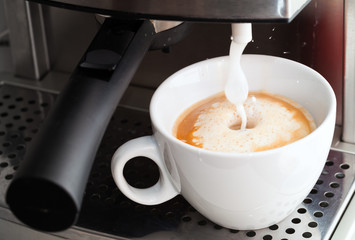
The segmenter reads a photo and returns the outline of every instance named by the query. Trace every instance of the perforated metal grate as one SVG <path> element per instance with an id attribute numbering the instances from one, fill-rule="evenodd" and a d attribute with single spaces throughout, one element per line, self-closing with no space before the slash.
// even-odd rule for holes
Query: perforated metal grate
<path id="1" fill-rule="evenodd" d="M 24 156 L 26 149 L 35 135 L 38 131 L 41 124 L 44 120 L 51 106 L 55 100 L 55 96 L 47 93 L 9 86 L 5 85 L 1 85 L 0 88 L 0 206 L 6 206 L 4 197 L 6 192 L 7 187 L 17 169 L 19 168 L 20 163 Z"/>
<path id="2" fill-rule="evenodd" d="M 114 183 L 111 175 L 110 164 L 112 155 L 119 146 L 130 139 L 151 134 L 149 114 L 145 112 L 119 107 L 112 119 L 97 154 L 86 190 L 82 209 L 79 220 L 75 227 L 75 239 L 86 239 L 90 236 L 99 239 L 104 236 L 114 239 L 259 239 L 267 240 L 274 239 L 328 239 L 330 236 L 354 190 L 355 162 L 354 155 L 331 151 L 321 176 L 311 192 L 299 207 L 287 218 L 278 224 L 256 231 L 241 231 L 223 228 L 209 221 L 189 205 L 181 195 L 163 204 L 152 206 L 146 206 L 138 204 L 126 198 L 118 189 Z M 55 99 L 55 95 L 43 92 L 5 85 L 0 88 L 0 206 L 7 208 L 4 197 L 8 185 L 19 167 L 26 151 Z M 143 188 L 154 184 L 159 176 L 159 171 L 153 162 L 145 158 L 135 158 L 126 165 L 124 172 L 126 179 L 134 186 Z M 73 232 L 69 230 L 61 235 L 69 238 Z M 8 216 L 0 216 L 3 220 L 7 220 Z"/>

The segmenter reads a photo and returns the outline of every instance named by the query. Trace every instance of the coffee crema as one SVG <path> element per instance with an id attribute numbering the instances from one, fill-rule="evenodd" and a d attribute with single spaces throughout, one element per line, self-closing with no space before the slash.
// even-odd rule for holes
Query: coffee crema
<path id="1" fill-rule="evenodd" d="M 247 117 L 247 126 L 245 130 L 240 130 L 241 123 L 241 119 L 236 110 L 235 105 L 228 101 L 223 92 L 217 94 L 207 98 L 193 105 L 183 112 L 176 121 L 173 129 L 173 133 L 176 138 L 191 145 L 204 149 L 221 152 L 256 152 L 280 147 L 298 140 L 304 137 L 310 133 L 315 129 L 315 124 L 311 115 L 302 106 L 288 98 L 275 94 L 264 91 L 250 92 L 247 99 L 244 104 Z"/>

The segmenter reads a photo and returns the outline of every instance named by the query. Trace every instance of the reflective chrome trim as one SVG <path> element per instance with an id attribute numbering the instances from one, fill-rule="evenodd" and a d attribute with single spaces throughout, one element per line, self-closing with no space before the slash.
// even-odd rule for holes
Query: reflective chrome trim
<path id="1" fill-rule="evenodd" d="M 355 79 L 355 20 L 355 1 L 345 0 L 344 25 L 344 62 L 345 60 L 344 68 L 344 107 L 343 128 L 342 141 L 350 143 L 355 143 Z"/>

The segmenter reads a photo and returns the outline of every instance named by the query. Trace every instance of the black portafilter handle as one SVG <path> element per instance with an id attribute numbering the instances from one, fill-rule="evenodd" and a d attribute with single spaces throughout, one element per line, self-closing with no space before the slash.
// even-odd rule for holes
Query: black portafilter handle
<path id="1" fill-rule="evenodd" d="M 106 128 L 122 96 L 151 43 L 154 37 L 154 28 L 150 21 L 126 21 L 114 19 L 106 19 L 77 67 L 73 73 L 67 86 L 58 97 L 52 110 L 29 148 L 19 170 L 7 190 L 6 199 L 8 206 L 16 217 L 24 223 L 35 229 L 45 231 L 59 231 L 67 229 L 75 223 L 78 217 L 82 202 L 85 189 L 95 156 Z"/>

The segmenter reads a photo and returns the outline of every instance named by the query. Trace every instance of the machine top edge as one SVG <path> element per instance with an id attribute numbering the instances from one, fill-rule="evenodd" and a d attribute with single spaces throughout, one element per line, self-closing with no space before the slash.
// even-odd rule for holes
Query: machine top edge
<path id="1" fill-rule="evenodd" d="M 127 1 L 121 0 L 103 0 L 99 1 L 93 0 L 28 0 L 30 1 L 53 6 L 75 10 L 90 12 L 117 17 L 140 19 L 172 20 L 181 21 L 210 22 L 290 22 L 311 0 L 237 0 L 225 0 L 221 1 L 215 0 L 188 0 L 170 1 L 152 0 L 148 1 L 134 0 Z"/>

